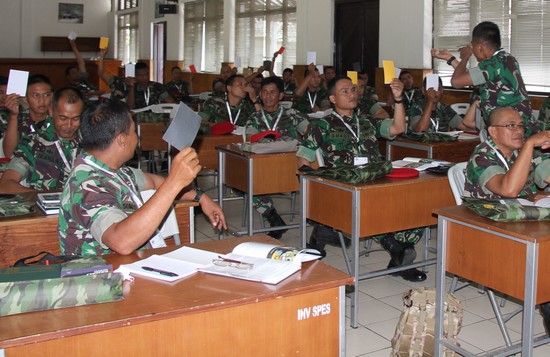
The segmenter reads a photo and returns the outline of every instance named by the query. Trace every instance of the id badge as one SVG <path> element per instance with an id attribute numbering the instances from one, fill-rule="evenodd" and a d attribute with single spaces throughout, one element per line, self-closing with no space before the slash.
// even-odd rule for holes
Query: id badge
<path id="1" fill-rule="evenodd" d="M 354 166 L 358 166 L 363 165 L 368 163 L 369 161 L 368 157 L 354 157 Z"/>
<path id="2" fill-rule="evenodd" d="M 158 233 L 150 239 L 149 242 L 152 248 L 158 248 L 165 247 L 167 246 L 163 237 Z"/>

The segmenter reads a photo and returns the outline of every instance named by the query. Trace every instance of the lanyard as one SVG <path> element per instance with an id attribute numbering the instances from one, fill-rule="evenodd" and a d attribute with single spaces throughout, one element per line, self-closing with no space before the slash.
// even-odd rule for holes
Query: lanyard
<path id="1" fill-rule="evenodd" d="M 343 118 L 336 112 L 332 113 L 338 118 L 341 120 L 341 121 L 354 137 L 356 142 L 358 143 L 359 142 L 360 132 L 359 121 L 359 117 L 356 117 L 357 132 L 354 132 L 351 126 L 345 122 Z M 353 121 L 354 114 L 353 113 L 351 118 L 352 120 Z"/>
<path id="2" fill-rule="evenodd" d="M 409 103 L 411 103 L 412 99 L 414 96 L 414 89 L 411 89 L 410 93 L 410 97 L 408 93 L 409 92 L 404 91 L 404 93 Z"/>
<path id="3" fill-rule="evenodd" d="M 146 106 L 149 106 L 150 94 L 150 87 L 148 86 L 146 91 L 144 91 L 144 96 L 146 104 Z"/>
<path id="4" fill-rule="evenodd" d="M 288 87 L 289 87 L 290 83 L 286 83 L 285 85 L 284 83 L 284 91 L 287 91 Z"/>
<path id="5" fill-rule="evenodd" d="M 439 122 L 440 124 L 439 118 L 434 118 L 430 117 L 430 120 L 432 125 L 435 129 L 436 133 L 438 131 L 439 127 Z"/>
<path id="6" fill-rule="evenodd" d="M 226 103 L 225 101 L 226 105 L 228 113 L 228 114 L 231 124 L 236 125 L 237 122 L 240 115 L 241 111 L 242 108 L 239 108 L 239 110 L 237 112 L 235 119 L 233 120 L 231 109 L 229 104 L 227 100 Z"/>
<path id="7" fill-rule="evenodd" d="M 495 153 L 498 159 L 503 163 L 506 168 L 507 172 L 510 169 L 508 164 L 506 160 L 499 150 L 488 142 L 487 143 L 487 144 Z"/>
<path id="8" fill-rule="evenodd" d="M 261 111 L 263 120 L 268 130 L 276 130 L 278 123 L 281 117 L 283 112 L 283 108 L 281 106 L 279 109 L 279 113 L 276 120 L 270 128 L 270 126 L 268 121 L 267 120 L 266 115 L 263 109 L 263 107 Z M 268 114 L 268 115 L 270 118 L 272 117 Z"/>
<path id="9" fill-rule="evenodd" d="M 112 172 L 106 169 L 101 167 L 87 158 L 84 158 L 84 161 L 89 165 L 105 173 L 112 178 L 114 178 L 121 182 L 119 183 L 127 188 L 135 205 L 139 208 L 143 205 L 143 203 L 130 177 L 125 173 L 121 171 L 130 184 L 129 186 L 116 172 Z"/>
<path id="10" fill-rule="evenodd" d="M 318 93 L 316 92 L 314 97 L 313 100 L 312 100 L 310 92 L 308 90 L 308 97 L 310 104 L 310 105 L 312 109 L 315 105 L 316 100 L 317 96 Z"/>
<path id="11" fill-rule="evenodd" d="M 71 163 L 69 163 L 69 162 L 61 147 L 60 142 L 58 139 L 55 143 L 55 145 L 60 156 L 63 161 L 66 168 L 70 171 L 72 168 L 74 160 L 74 154 L 76 149 L 72 149 L 71 151 L 72 151 Z"/>
<path id="12" fill-rule="evenodd" d="M 174 84 L 176 88 L 177 88 L 180 93 L 181 93 L 182 89 L 182 86 L 183 85 L 179 84 L 180 85 Z"/>

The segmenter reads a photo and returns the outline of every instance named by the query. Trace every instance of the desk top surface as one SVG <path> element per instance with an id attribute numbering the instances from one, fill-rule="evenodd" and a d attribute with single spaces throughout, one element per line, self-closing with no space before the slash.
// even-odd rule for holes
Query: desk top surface
<path id="1" fill-rule="evenodd" d="M 460 140 L 443 142 L 423 142 L 406 139 L 401 137 L 398 137 L 393 140 L 386 140 L 390 145 L 395 142 L 407 143 L 425 146 L 430 146 L 436 148 L 436 147 L 461 146 L 461 145 L 476 146 L 480 143 L 479 139 L 464 140 Z"/>
<path id="2" fill-rule="evenodd" d="M 287 152 L 265 153 L 255 153 L 241 150 L 240 144 L 231 144 L 229 145 L 224 145 L 216 146 L 217 150 L 233 154 L 247 158 L 253 157 L 254 158 L 260 158 L 264 157 L 267 158 L 276 156 L 280 156 L 282 155 L 296 157 L 296 151 Z"/>
<path id="3" fill-rule="evenodd" d="M 248 304 L 351 284 L 354 278 L 319 261 L 303 263 L 302 270 L 276 285 L 270 285 L 202 273 L 198 273 L 173 283 L 169 283 L 137 276 L 133 283 L 124 282 L 124 301 L 50 310 L 0 317 L 0 349 L 23 344 L 47 340 L 101 330 L 121 327 L 131 324 L 142 323 L 194 313 Z M 273 243 L 277 241 L 264 235 L 256 235 L 251 237 L 241 238 L 234 238 L 218 241 L 195 243 L 193 247 L 221 253 L 228 253 L 238 244 L 248 240 Z M 161 254 L 178 247 L 171 247 L 137 252 L 127 256 L 113 255 L 104 256 L 116 269 L 121 264 L 126 264 L 146 257 L 154 253 Z"/>
<path id="4" fill-rule="evenodd" d="M 348 190 L 365 190 L 374 189 L 391 186 L 395 186 L 417 184 L 429 184 L 434 182 L 443 180 L 446 181 L 448 180 L 446 175 L 440 175 L 427 172 L 420 172 L 419 177 L 409 178 L 393 178 L 385 177 L 363 183 L 354 184 L 341 182 L 321 177 L 301 175 L 304 179 L 315 181 L 326 184 L 339 187 Z"/>
<path id="5" fill-rule="evenodd" d="M 463 206 L 452 206 L 433 210 L 434 214 L 469 224 L 480 228 L 507 235 L 523 240 L 540 243 L 550 241 L 550 221 L 530 221 L 508 222 L 497 222 L 481 216 L 469 209 Z"/>

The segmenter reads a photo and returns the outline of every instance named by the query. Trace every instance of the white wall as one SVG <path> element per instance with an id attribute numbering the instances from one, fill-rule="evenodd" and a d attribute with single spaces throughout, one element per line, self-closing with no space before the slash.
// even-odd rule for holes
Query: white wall
<path id="1" fill-rule="evenodd" d="M 40 51 L 40 36 L 65 36 L 72 30 L 82 37 L 111 37 L 113 32 L 111 17 L 105 15 L 109 13 L 111 0 L 70 0 L 69 3 L 84 4 L 84 20 L 82 24 L 58 23 L 58 1 L 46 0 L 0 0 L 0 44 L 0 57 L 7 58 L 13 57 L 34 58 L 73 58 L 72 52 L 49 52 L 45 53 Z M 95 54 L 82 53 L 86 57 Z"/>
<path id="2" fill-rule="evenodd" d="M 84 3 L 84 24 L 57 23 L 58 0 L 0 0 L 0 30 L 2 34 L 9 34 L 0 37 L 0 57 L 28 57 L 33 58 L 56 57 L 72 57 L 71 52 L 59 53 L 40 53 L 40 36 L 65 36 L 71 29 L 84 37 L 108 36 L 114 45 L 113 15 L 110 11 L 111 3 L 116 4 L 116 0 L 69 0 L 70 3 Z M 380 43 L 379 47 L 380 59 L 393 59 L 398 67 L 415 68 L 431 68 L 431 61 L 429 51 L 432 41 L 432 0 L 380 0 Z M 306 51 L 317 51 L 317 63 L 329 65 L 333 64 L 334 0 L 298 0 L 297 16 L 298 24 L 297 53 L 297 64 L 306 64 Z M 154 19 L 154 0 L 141 0 L 140 5 L 140 58 L 147 59 L 151 57 L 151 23 L 158 21 L 167 21 L 167 60 L 183 60 L 183 3 L 191 0 L 181 0 L 177 15 L 166 15 L 159 19 Z M 231 48 L 235 47 L 226 40 L 225 60 L 234 60 Z M 226 0 L 225 18 L 234 12 L 234 0 Z M 94 56 L 94 53 L 83 55 Z"/>

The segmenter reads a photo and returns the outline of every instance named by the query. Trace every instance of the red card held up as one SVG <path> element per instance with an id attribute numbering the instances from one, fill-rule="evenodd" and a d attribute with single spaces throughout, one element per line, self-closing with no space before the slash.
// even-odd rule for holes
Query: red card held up
<path id="1" fill-rule="evenodd" d="M 194 65 L 192 63 L 189 67 L 189 68 L 192 73 L 197 73 L 197 71 Z"/>
<path id="2" fill-rule="evenodd" d="M 278 51 L 279 54 L 283 54 L 284 50 L 285 52 L 285 48 L 283 45 Z"/>

